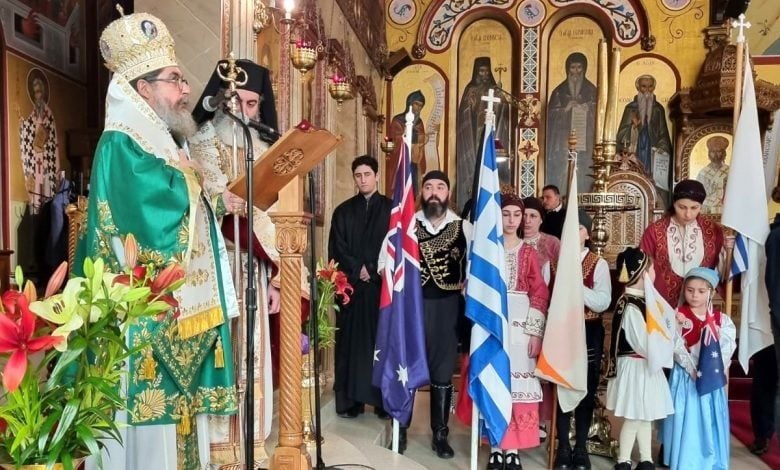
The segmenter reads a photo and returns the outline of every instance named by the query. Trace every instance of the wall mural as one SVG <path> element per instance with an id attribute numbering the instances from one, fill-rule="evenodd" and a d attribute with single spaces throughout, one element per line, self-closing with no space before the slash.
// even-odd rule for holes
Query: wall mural
<path id="1" fill-rule="evenodd" d="M 512 133 L 513 127 L 510 105 L 498 90 L 503 89 L 508 91 L 512 90 L 513 64 L 513 41 L 509 30 L 501 23 L 494 20 L 487 19 L 474 22 L 464 30 L 459 40 L 458 53 L 458 103 L 455 117 L 456 133 L 456 178 L 455 191 L 457 204 L 460 209 L 472 195 L 476 163 L 483 133 L 486 104 L 482 99 L 492 89 L 502 100 L 494 106 L 496 139 L 504 150 L 503 157 L 499 163 L 499 171 L 501 182 L 505 184 L 511 183 L 511 174 L 507 152 L 516 143 Z"/>
<path id="2" fill-rule="evenodd" d="M 10 238 L 8 247 L 16 252 L 12 263 L 19 263 L 31 276 L 46 270 L 46 232 L 41 240 L 42 227 L 48 227 L 55 211 L 48 211 L 47 207 L 61 187 L 62 175 L 69 167 L 65 157 L 66 139 L 66 130 L 86 127 L 86 88 L 58 74 L 49 71 L 8 50 L 5 55 L 5 77 L 7 86 L 8 116 L 6 123 L 7 144 L 3 164 L 8 168 L 10 196 Z"/>
<path id="3" fill-rule="evenodd" d="M 55 70 L 75 79 L 84 80 L 86 71 L 86 58 L 84 0 L 0 0 L 0 19 L 6 27 L 4 31 L 7 48 L 16 50 L 51 67 Z"/>
<path id="4" fill-rule="evenodd" d="M 666 203 L 669 198 L 669 190 L 673 175 L 673 142 L 671 138 L 672 129 L 668 106 L 670 98 L 677 90 L 679 83 L 674 69 L 666 61 L 654 56 L 638 56 L 623 64 L 620 76 L 618 102 L 622 115 L 617 132 L 617 151 L 623 158 L 621 169 L 630 169 L 645 175 L 649 180 L 653 181 L 659 196 Z"/>
<path id="5" fill-rule="evenodd" d="M 400 141 L 405 123 L 405 114 L 408 110 L 407 101 L 422 100 L 422 106 L 418 112 L 418 120 L 415 124 L 415 132 L 413 146 L 413 156 L 417 163 L 418 173 L 437 169 L 445 169 L 445 142 L 441 134 L 444 129 L 445 119 L 444 111 L 447 97 L 446 84 L 443 76 L 434 68 L 426 64 L 419 63 L 405 67 L 392 81 L 391 119 L 388 125 L 388 136 L 396 142 L 395 150 L 389 156 L 386 167 L 386 193 L 391 194 L 390 189 L 393 185 L 394 177 L 400 151 Z"/>
<path id="6" fill-rule="evenodd" d="M 573 130 L 577 139 L 576 149 L 578 153 L 578 191 L 582 193 L 590 190 L 592 185 L 590 172 L 595 134 L 595 120 L 597 91 L 595 86 L 597 70 L 597 56 L 598 42 L 603 36 L 599 25 L 589 17 L 575 16 L 561 21 L 551 33 L 548 46 L 547 77 L 547 93 L 544 183 L 557 185 L 562 192 L 566 192 L 567 184 L 566 180 L 568 169 L 568 137 Z"/>

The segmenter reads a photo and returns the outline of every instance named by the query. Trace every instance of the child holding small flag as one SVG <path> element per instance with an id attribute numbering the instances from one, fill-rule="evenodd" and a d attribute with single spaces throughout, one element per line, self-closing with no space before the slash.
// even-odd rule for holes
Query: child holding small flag
<path id="1" fill-rule="evenodd" d="M 618 455 L 615 470 L 631 470 L 631 456 L 635 439 L 639 447 L 640 461 L 636 470 L 654 470 L 651 447 L 652 435 L 652 421 L 664 418 L 674 412 L 673 405 L 668 383 L 661 367 L 652 371 L 649 361 L 649 333 L 647 325 L 654 322 L 647 320 L 645 289 L 653 289 L 655 274 L 650 257 L 637 248 L 628 248 L 617 257 L 617 268 L 620 273 L 619 281 L 625 284 L 625 291 L 618 300 L 612 322 L 609 365 L 607 374 L 608 382 L 606 406 L 618 416 L 625 418 L 620 434 Z M 669 353 L 672 346 L 669 340 Z M 646 301 L 653 303 L 651 297 Z"/>
<path id="2" fill-rule="evenodd" d="M 664 463 L 673 468 L 703 468 L 715 470 L 725 470 L 729 468 L 729 417 L 725 386 L 726 382 L 725 370 L 729 365 L 736 346 L 736 328 L 731 319 L 713 308 L 712 299 L 720 278 L 715 270 L 702 267 L 690 269 L 685 278 L 683 288 L 684 303 L 677 310 L 677 329 L 679 333 L 675 343 L 675 362 L 670 381 L 675 413 L 665 420 L 663 429 Z"/>

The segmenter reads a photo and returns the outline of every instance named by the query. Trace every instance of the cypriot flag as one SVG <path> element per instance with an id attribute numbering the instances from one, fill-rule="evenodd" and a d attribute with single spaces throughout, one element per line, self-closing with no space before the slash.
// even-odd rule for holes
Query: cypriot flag
<path id="1" fill-rule="evenodd" d="M 674 331 L 675 311 L 657 291 L 654 286 L 652 281 L 647 273 L 644 273 L 644 280 L 646 311 L 646 329 L 648 338 L 647 349 L 648 369 L 653 373 L 665 368 L 671 368 L 673 364 L 673 335 Z"/>
<path id="2" fill-rule="evenodd" d="M 575 408 L 587 393 L 587 353 L 584 318 L 584 293 L 582 267 L 580 257 L 577 181 L 575 167 L 570 184 L 565 220 L 562 232 L 560 252 L 556 277 L 548 313 L 542 347 L 535 372 L 537 376 L 558 385 L 558 400 L 562 410 L 568 412 Z"/>

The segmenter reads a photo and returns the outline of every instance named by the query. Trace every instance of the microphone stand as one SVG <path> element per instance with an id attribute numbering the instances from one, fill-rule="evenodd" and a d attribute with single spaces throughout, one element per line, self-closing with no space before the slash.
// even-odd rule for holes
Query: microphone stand
<path id="1" fill-rule="evenodd" d="M 254 267 L 253 196 L 253 175 L 254 155 L 251 134 L 247 124 L 230 110 L 229 106 L 225 106 L 224 112 L 240 126 L 244 133 L 245 145 L 246 177 L 247 211 L 247 236 L 246 240 L 247 248 L 247 283 L 245 293 L 246 355 L 245 361 L 246 367 L 246 379 L 244 429 L 245 468 L 254 468 L 254 346 L 255 317 L 257 310 L 256 285 Z M 240 251 L 240 234 L 234 233 L 235 245 Z"/>

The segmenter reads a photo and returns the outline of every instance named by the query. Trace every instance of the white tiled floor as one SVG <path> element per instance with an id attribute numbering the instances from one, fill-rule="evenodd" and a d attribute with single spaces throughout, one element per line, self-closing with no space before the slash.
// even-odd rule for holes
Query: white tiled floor
<path id="1" fill-rule="evenodd" d="M 455 458 L 447 460 L 438 459 L 430 448 L 430 439 L 428 393 L 420 391 L 417 395 L 415 410 L 408 436 L 408 449 L 404 456 L 412 460 L 428 470 L 441 469 L 466 470 L 470 468 L 469 449 L 470 429 L 451 416 L 450 425 L 450 442 L 456 453 Z M 377 470 L 408 469 L 411 465 L 376 457 L 372 458 L 372 447 L 383 441 L 389 432 L 388 422 L 378 420 L 367 408 L 366 413 L 355 419 L 346 419 L 334 417 L 325 422 L 324 431 L 326 442 L 329 434 L 334 434 L 352 444 L 362 452 Z M 750 453 L 744 445 L 732 437 L 731 462 L 730 470 L 762 470 L 770 468 Z M 546 470 L 546 447 L 540 447 L 531 452 L 522 453 L 522 462 L 525 470 Z M 605 470 L 613 468 L 614 461 L 604 458 L 591 456 L 591 461 L 593 470 Z M 486 446 L 482 446 L 480 450 L 478 468 L 484 470 L 489 450 Z M 325 407 L 334 407 L 331 401 Z"/>

